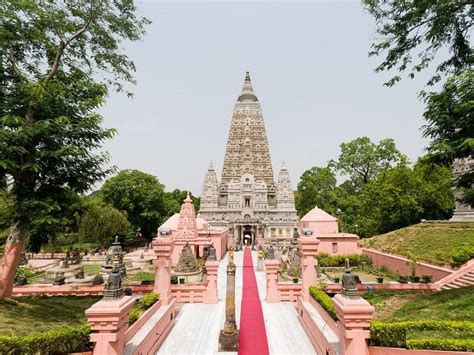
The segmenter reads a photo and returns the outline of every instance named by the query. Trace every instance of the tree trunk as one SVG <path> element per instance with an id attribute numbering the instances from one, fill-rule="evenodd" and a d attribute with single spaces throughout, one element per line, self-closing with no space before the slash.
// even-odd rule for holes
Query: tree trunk
<path id="1" fill-rule="evenodd" d="M 10 232 L 6 242 L 4 253 L 0 266 L 0 297 L 10 297 L 12 293 L 15 273 L 18 266 L 23 248 L 26 232 L 23 228 L 17 225 L 13 225 L 10 229 Z"/>

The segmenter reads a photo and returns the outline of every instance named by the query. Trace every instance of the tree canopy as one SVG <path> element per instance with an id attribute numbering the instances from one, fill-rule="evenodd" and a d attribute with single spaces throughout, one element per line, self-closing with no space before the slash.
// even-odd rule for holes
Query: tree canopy
<path id="1" fill-rule="evenodd" d="M 101 195 L 105 203 L 109 204 L 118 210 L 126 212 L 128 218 L 135 232 L 140 232 L 145 238 L 151 238 L 166 216 L 166 209 L 164 201 L 164 185 L 160 184 L 158 180 L 155 176 L 136 170 L 122 170 L 117 175 L 106 180 L 101 190 Z"/>
<path id="2" fill-rule="evenodd" d="M 450 74 L 470 67 L 473 63 L 474 58 L 470 42 L 470 28 L 473 22 L 474 10 L 472 1 L 468 0 L 407 1 L 373 0 L 363 0 L 364 7 L 376 20 L 378 38 L 368 55 L 380 56 L 385 55 L 385 59 L 377 66 L 376 71 L 385 71 L 395 69 L 400 73 L 405 71 L 409 72 L 408 77 L 413 78 L 417 73 L 426 68 L 435 60 L 437 52 L 446 47 L 450 50 L 446 58 L 440 60 L 443 54 L 439 55 L 435 74 L 428 83 L 432 84 L 441 80 L 442 74 Z M 395 75 L 385 84 L 391 86 L 401 79 L 400 75 Z"/>

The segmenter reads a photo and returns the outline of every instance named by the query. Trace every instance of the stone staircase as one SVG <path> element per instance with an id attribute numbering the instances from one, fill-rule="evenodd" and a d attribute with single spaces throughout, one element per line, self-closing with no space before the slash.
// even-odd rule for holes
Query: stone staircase
<path id="1" fill-rule="evenodd" d="M 474 286 L 474 259 L 472 259 L 455 272 L 452 274 L 438 281 L 434 284 L 437 290 L 444 290 L 453 289 L 470 286 Z"/>

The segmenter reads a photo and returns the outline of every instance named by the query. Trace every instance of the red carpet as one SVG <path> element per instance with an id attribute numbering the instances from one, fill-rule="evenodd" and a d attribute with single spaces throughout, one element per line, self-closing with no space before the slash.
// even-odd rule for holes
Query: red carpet
<path id="1" fill-rule="evenodd" d="M 243 290 L 241 307 L 240 328 L 239 349 L 238 354 L 247 355 L 264 355 L 269 353 L 267 338 L 262 310 L 255 276 L 250 248 L 244 248 L 243 276 Z"/>

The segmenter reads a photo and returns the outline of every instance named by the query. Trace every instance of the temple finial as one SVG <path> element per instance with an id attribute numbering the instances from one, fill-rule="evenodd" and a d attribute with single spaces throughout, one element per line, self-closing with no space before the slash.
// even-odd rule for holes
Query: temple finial
<path id="1" fill-rule="evenodd" d="M 208 169 L 209 171 L 213 171 L 214 170 L 213 163 L 211 160 L 210 165 Z"/>
<path id="2" fill-rule="evenodd" d="M 250 79 L 250 75 L 248 71 L 247 70 L 244 83 L 241 94 L 238 99 L 238 102 L 258 102 L 258 100 L 255 94 L 254 93 L 253 87 Z"/>

